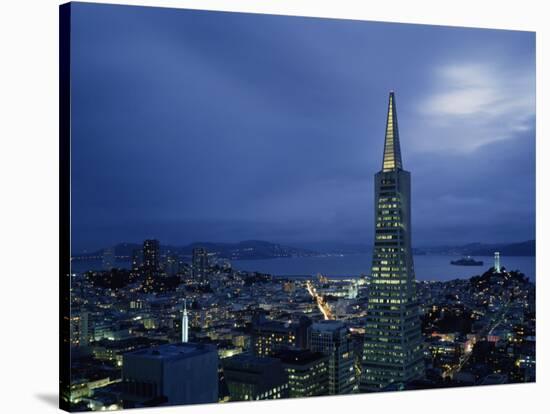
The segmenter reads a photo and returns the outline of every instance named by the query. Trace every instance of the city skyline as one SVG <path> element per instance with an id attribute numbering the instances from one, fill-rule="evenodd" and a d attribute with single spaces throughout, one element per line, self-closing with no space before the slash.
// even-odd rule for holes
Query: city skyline
<path id="1" fill-rule="evenodd" d="M 406 131 L 404 165 L 416 172 L 412 187 L 415 245 L 479 242 L 510 242 L 534 239 L 535 198 L 534 129 L 534 33 L 340 20 L 145 8 L 97 7 L 81 4 L 75 9 L 72 114 L 72 132 L 80 138 L 72 145 L 72 251 L 93 250 L 115 244 L 157 238 L 170 245 L 201 241 L 224 242 L 255 239 L 298 245 L 323 241 L 338 243 L 371 243 L 372 222 L 365 219 L 365 206 L 373 205 L 370 175 L 379 169 L 382 106 L 388 89 L 395 89 L 404 105 L 399 119 Z M 264 30 L 261 36 L 252 35 L 260 25 Z M 218 23 L 222 21 L 233 30 L 224 31 Z"/>
<path id="2" fill-rule="evenodd" d="M 536 270 L 534 230 L 534 156 L 533 33 L 75 3 L 60 6 L 60 172 L 60 408 L 72 412 L 268 400 L 380 392 L 536 382 Z M 323 252 L 296 247 L 308 243 L 355 243 L 372 246 L 372 252 L 357 249 Z M 459 246 L 468 241 L 525 241 L 524 243 Z M 104 248 L 79 255 L 79 246 L 96 244 Z M 451 246 L 418 248 L 432 242 Z M 176 246 L 198 240 L 215 241 Z"/>

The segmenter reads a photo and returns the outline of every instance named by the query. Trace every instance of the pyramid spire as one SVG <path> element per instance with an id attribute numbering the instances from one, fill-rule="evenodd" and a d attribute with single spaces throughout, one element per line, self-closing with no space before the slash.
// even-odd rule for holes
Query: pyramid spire
<path id="1" fill-rule="evenodd" d="M 383 162 L 383 170 L 384 172 L 402 169 L 402 162 L 400 148 L 399 135 L 394 91 L 392 90 L 389 95 L 388 110 L 386 127 Z"/>

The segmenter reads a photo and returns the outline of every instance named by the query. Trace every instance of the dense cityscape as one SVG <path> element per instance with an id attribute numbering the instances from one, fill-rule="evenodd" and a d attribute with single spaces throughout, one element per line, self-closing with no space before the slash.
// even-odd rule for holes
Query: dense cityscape
<path id="1" fill-rule="evenodd" d="M 74 409 L 111 409 L 159 405 L 331 395 L 359 392 L 368 295 L 371 278 L 331 279 L 319 275 L 314 279 L 274 277 L 266 274 L 233 270 L 228 261 L 219 262 L 203 249 L 197 248 L 190 263 L 167 255 L 160 257 L 158 241 L 149 240 L 144 243 L 143 262 L 137 254 L 132 270 L 115 269 L 72 275 L 72 384 L 68 396 Z M 481 276 L 446 282 L 417 282 L 424 347 L 425 378 L 405 383 L 392 383 L 385 390 L 428 388 L 535 381 L 535 287 L 521 273 L 492 267 Z M 198 388 L 179 389 L 167 396 L 153 370 L 146 368 L 152 358 L 171 371 L 173 383 L 190 384 Z M 183 332 L 189 341 L 183 344 Z"/>
<path id="2" fill-rule="evenodd" d="M 159 240 L 149 239 L 132 256 L 130 269 L 117 267 L 113 250 L 103 250 L 103 269 L 70 273 L 71 307 L 70 319 L 71 383 L 62 396 L 74 411 L 119 409 L 168 405 L 242 401 L 463 386 L 535 382 L 535 286 L 522 272 L 503 267 L 497 251 L 493 263 L 469 278 L 446 281 L 416 281 L 414 270 L 410 226 L 410 173 L 403 169 L 399 139 L 394 92 L 389 96 L 382 170 L 375 175 L 375 229 L 372 265 L 363 275 L 331 277 L 322 274 L 291 277 L 233 269 L 231 261 L 204 247 L 196 246 L 188 256 L 163 248 Z"/>

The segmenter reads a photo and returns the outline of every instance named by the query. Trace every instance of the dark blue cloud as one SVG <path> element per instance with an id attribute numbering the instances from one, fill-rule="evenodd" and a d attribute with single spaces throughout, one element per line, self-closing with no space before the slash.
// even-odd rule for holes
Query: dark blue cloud
<path id="1" fill-rule="evenodd" d="M 136 241 L 153 236 L 172 244 L 199 240 L 226 241 L 256 238 L 296 243 L 327 241 L 370 243 L 372 239 L 373 205 L 373 173 L 380 169 L 387 94 L 389 89 L 396 89 L 405 167 L 413 173 L 415 243 L 428 244 L 458 241 L 504 241 L 534 238 L 534 84 L 534 33 L 350 21 L 84 4 L 76 4 L 73 11 L 72 42 L 72 219 L 73 249 L 94 248 L 120 241 Z"/>

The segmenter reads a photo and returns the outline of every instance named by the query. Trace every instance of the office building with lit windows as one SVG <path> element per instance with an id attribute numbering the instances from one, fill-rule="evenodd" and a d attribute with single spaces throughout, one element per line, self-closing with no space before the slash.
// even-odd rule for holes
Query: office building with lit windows
<path id="1" fill-rule="evenodd" d="M 159 258 L 160 260 L 160 244 L 158 240 L 145 240 L 143 244 L 143 253 L 142 251 L 143 259 L 142 270 L 145 277 L 144 280 L 144 291 L 149 292 L 154 290 L 154 284 L 159 275 L 160 271 Z"/>
<path id="2" fill-rule="evenodd" d="M 92 338 L 90 334 L 91 330 L 90 323 L 90 313 L 85 309 L 80 309 L 76 308 L 72 310 L 72 316 L 70 322 L 71 341 L 71 345 L 76 346 L 85 347 L 89 345 Z"/>
<path id="3" fill-rule="evenodd" d="M 259 357 L 249 354 L 239 354 L 232 357 L 222 359 L 223 372 L 229 393 L 231 401 L 267 400 L 272 399 L 289 398 L 288 378 L 283 366 L 282 361 L 276 358 L 268 357 Z"/>
<path id="4" fill-rule="evenodd" d="M 312 324 L 310 336 L 310 349 L 314 352 L 320 352 L 328 356 L 329 380 L 329 395 L 347 394 L 353 392 L 357 382 L 354 367 L 354 355 L 348 331 L 344 324 L 340 321 L 329 320 L 325 320 Z"/>
<path id="5" fill-rule="evenodd" d="M 208 270 L 209 265 L 208 260 L 208 254 L 206 249 L 198 247 L 192 249 L 192 270 L 193 278 L 198 281 L 202 282 L 206 281 Z"/>
<path id="6" fill-rule="evenodd" d="M 329 379 L 329 357 L 322 353 L 318 352 L 312 352 L 308 350 L 287 350 L 276 353 L 275 357 L 282 361 L 284 369 L 288 376 L 289 393 L 289 397 L 296 398 L 314 396 L 328 395 Z"/>
<path id="7" fill-rule="evenodd" d="M 372 264 L 372 273 L 368 299 L 361 378 L 361 391 L 367 392 L 380 390 L 392 383 L 402 383 L 423 377 L 424 368 L 421 331 L 411 244 L 411 222 L 410 173 L 404 170 L 401 156 L 398 126 L 394 91 L 391 91 L 389 97 L 382 170 L 375 174 L 375 237 Z"/>
<path id="8" fill-rule="evenodd" d="M 257 315 L 254 319 L 251 334 L 252 352 L 257 356 L 271 356 L 282 350 L 289 349 L 307 349 L 309 332 L 311 321 L 305 316 L 294 322 L 285 322 L 268 320 L 262 315 Z"/>

